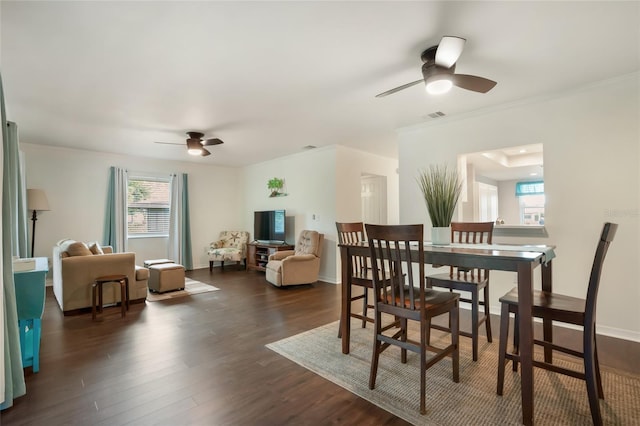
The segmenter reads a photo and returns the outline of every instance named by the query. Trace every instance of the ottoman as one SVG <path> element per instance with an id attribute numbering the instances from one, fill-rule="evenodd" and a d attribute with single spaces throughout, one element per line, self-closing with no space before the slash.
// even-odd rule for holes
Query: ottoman
<path id="1" fill-rule="evenodd" d="M 162 263 L 162 264 L 149 265 L 149 281 L 148 286 L 151 291 L 159 293 L 175 290 L 184 289 L 185 285 L 185 270 L 183 266 L 175 263 Z"/>

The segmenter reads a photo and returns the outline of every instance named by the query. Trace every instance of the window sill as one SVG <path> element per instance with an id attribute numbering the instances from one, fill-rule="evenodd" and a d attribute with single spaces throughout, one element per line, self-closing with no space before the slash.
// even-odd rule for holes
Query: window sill
<path id="1" fill-rule="evenodd" d="M 148 234 L 146 235 L 130 235 L 126 238 L 131 239 L 137 239 L 156 238 L 168 238 L 168 235 L 154 234 Z"/>
<path id="2" fill-rule="evenodd" d="M 544 226 L 530 225 L 495 225 L 493 231 L 493 236 L 504 237 L 537 237 L 541 238 L 548 237 L 548 234 Z"/>

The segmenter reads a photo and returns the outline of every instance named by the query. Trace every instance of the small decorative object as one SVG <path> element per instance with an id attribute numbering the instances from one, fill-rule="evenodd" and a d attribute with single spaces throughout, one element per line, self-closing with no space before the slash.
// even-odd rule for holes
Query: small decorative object
<path id="1" fill-rule="evenodd" d="M 267 186 L 270 191 L 270 197 L 285 196 L 283 195 L 287 195 L 282 192 L 284 185 L 284 179 L 283 179 L 275 177 L 268 181 Z"/>
<path id="2" fill-rule="evenodd" d="M 462 183 L 455 169 L 450 170 L 446 165 L 432 165 L 426 170 L 421 171 L 417 180 L 423 195 L 428 212 L 432 225 L 432 244 L 451 244 L 451 232 L 450 227 L 453 216 L 462 188 Z"/>

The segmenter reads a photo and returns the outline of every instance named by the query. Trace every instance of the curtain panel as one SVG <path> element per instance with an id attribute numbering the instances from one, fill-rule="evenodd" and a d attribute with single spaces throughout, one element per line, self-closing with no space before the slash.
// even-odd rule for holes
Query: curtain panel
<path id="1" fill-rule="evenodd" d="M 193 269 L 189 206 L 188 185 L 188 178 L 187 174 L 171 175 L 171 200 L 168 251 L 168 257 L 178 263 L 183 265 L 187 271 Z"/>
<path id="2" fill-rule="evenodd" d="M 127 199 L 128 189 L 127 191 L 128 179 L 127 170 L 117 167 L 111 167 L 108 187 L 103 244 L 112 246 L 114 253 L 127 251 Z"/>
<path id="3" fill-rule="evenodd" d="M 12 260 L 13 255 L 19 256 L 26 247 L 21 248 L 20 241 L 24 241 L 26 246 L 26 226 L 21 227 L 21 223 L 26 223 L 26 210 L 24 206 L 25 191 L 23 186 L 24 180 L 22 174 L 16 124 L 7 122 L 1 75 L 0 77 L 0 105 L 2 136 L 2 223 L 1 231 L 2 245 L 0 249 L 1 264 L 0 271 L 2 275 L 0 312 L 3 316 L 2 339 L 2 361 L 3 369 L 0 377 L 2 381 L 0 391 L 0 409 L 11 407 L 14 399 L 25 394 L 26 390 L 19 339 L 19 333 Z"/>

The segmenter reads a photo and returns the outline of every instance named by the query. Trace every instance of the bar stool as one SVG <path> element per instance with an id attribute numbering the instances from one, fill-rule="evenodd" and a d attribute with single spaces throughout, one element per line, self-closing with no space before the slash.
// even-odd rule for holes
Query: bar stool
<path id="1" fill-rule="evenodd" d="M 119 283 L 121 292 L 121 317 L 125 317 L 126 312 L 129 308 L 129 293 L 128 276 L 121 274 L 115 274 L 96 278 L 92 286 L 92 319 L 95 320 L 97 311 L 102 312 L 103 306 L 103 284 L 108 283 Z M 98 298 L 98 303 L 96 303 L 96 298 Z"/>

